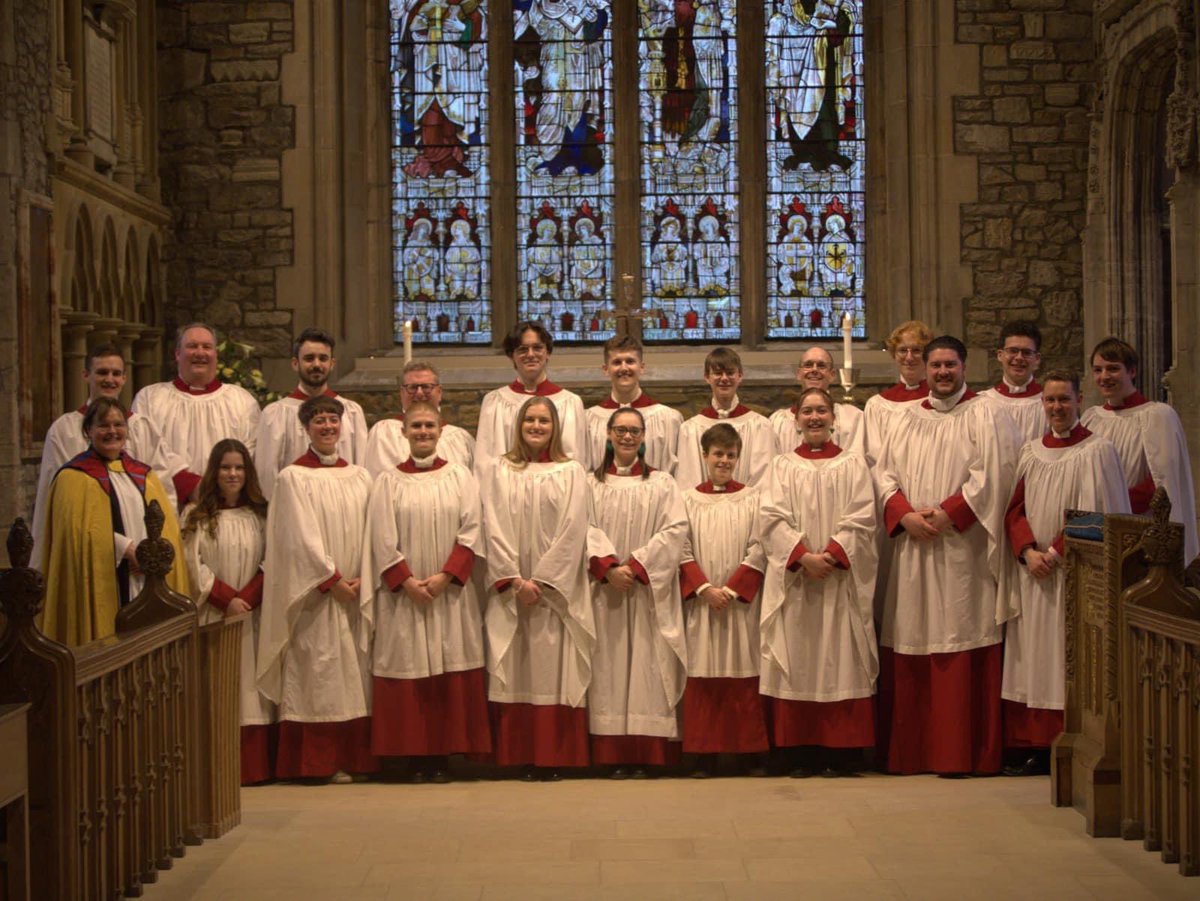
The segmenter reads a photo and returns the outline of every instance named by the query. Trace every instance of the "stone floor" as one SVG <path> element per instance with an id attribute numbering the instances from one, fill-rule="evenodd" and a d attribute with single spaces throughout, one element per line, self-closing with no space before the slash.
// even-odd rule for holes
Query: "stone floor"
<path id="1" fill-rule="evenodd" d="M 855 779 L 668 779 L 639 783 L 573 779 L 555 784 L 485 781 L 437 785 L 270 786 L 243 791 L 243 824 L 225 837 L 193 849 L 145 893 L 146 901 L 263 901 L 441 899 L 537 901 L 541 899 L 735 899 L 749 901 L 802 898 L 1037 899 L 1200 899 L 1200 879 L 1186 879 L 1135 842 L 1089 839 L 1077 812 L 1050 807 L 1048 780 L 1003 778 L 950 781 L 927 777 Z"/>

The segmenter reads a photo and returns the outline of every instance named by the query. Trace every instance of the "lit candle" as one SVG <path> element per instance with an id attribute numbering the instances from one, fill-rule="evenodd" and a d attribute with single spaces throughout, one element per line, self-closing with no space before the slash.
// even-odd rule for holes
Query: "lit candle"
<path id="1" fill-rule="evenodd" d="M 853 316 L 847 311 L 843 316 L 842 324 L 844 357 L 843 368 L 848 370 L 853 368 L 852 353 L 852 332 Z"/>
<path id="2" fill-rule="evenodd" d="M 413 326 L 411 320 L 405 320 L 403 327 L 403 351 L 404 363 L 407 364 L 412 361 L 412 344 Z"/>

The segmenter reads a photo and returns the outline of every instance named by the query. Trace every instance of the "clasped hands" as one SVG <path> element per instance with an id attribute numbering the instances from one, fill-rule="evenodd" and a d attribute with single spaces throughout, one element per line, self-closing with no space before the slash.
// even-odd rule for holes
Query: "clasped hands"
<path id="1" fill-rule="evenodd" d="M 406 595 L 410 600 L 419 605 L 429 605 L 439 596 L 443 593 L 450 581 L 450 575 L 444 572 L 439 572 L 425 579 L 420 579 L 410 576 L 401 584 Z"/>
<path id="2" fill-rule="evenodd" d="M 900 524 L 911 538 L 918 542 L 930 542 L 938 538 L 941 533 L 952 526 L 952 522 L 946 511 L 939 506 L 935 506 L 907 512 L 900 520 Z"/>
<path id="3" fill-rule="evenodd" d="M 1049 577 L 1061 561 L 1059 555 L 1041 551 L 1029 546 L 1023 553 L 1023 557 L 1027 570 L 1038 580 Z"/>

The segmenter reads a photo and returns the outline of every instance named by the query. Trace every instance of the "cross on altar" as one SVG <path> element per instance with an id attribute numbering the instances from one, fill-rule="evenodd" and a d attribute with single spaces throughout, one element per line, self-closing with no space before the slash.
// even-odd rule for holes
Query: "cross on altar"
<path id="1" fill-rule="evenodd" d="M 662 310 L 657 308 L 649 309 L 640 306 L 634 307 L 634 294 L 635 276 L 629 273 L 623 273 L 621 277 L 621 297 L 614 309 L 601 309 L 597 311 L 597 315 L 609 319 L 616 320 L 616 330 L 618 335 L 630 334 L 630 321 L 641 322 L 648 319 L 656 322 L 662 318 L 664 314 Z"/>

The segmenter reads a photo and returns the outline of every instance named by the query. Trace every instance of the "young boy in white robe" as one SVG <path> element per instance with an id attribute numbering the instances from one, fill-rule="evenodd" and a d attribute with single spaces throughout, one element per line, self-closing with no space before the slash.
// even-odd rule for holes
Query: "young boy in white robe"
<path id="1" fill-rule="evenodd" d="M 879 669 L 872 606 L 877 558 L 876 509 L 872 478 L 863 456 L 842 450 L 831 439 L 835 408 L 827 391 L 811 387 L 802 393 L 796 414 L 803 440 L 793 451 L 776 457 L 764 492 L 761 514 L 762 539 L 769 558 L 763 593 L 761 692 L 769 698 L 773 746 L 792 750 L 792 776 L 801 778 L 821 769 L 828 776 L 851 774 L 851 751 L 875 745 L 875 690 Z"/>
<path id="2" fill-rule="evenodd" d="M 675 478 L 682 488 L 691 488 L 707 478 L 700 439 L 706 430 L 718 422 L 724 422 L 736 429 L 742 440 L 742 451 L 733 477 L 742 484 L 755 486 L 763 479 L 776 450 L 776 438 L 769 422 L 764 416 L 739 403 L 737 392 L 744 375 L 740 356 L 732 348 L 718 347 L 706 355 L 704 377 L 712 392 L 710 405 L 684 422 L 680 431 Z"/>
<path id="3" fill-rule="evenodd" d="M 605 455 L 590 477 L 592 524 L 588 551 L 593 582 L 592 600 L 596 631 L 593 672 L 588 701 L 593 764 L 612 766 L 612 778 L 645 777 L 653 770 L 678 763 L 680 756 L 679 704 L 686 676 L 686 647 L 677 573 L 686 534 L 686 518 L 678 486 L 667 473 L 653 469 L 645 462 L 645 421 L 639 410 L 622 407 L 609 415 Z"/>
<path id="4" fill-rule="evenodd" d="M 1035 775 L 1049 773 L 1049 746 L 1063 730 L 1065 701 L 1065 614 L 1063 552 L 1063 510 L 1070 509 L 1115 513 L 1131 512 L 1120 460 L 1114 445 L 1107 439 L 1092 433 L 1079 422 L 1079 378 L 1076 374 L 1057 369 L 1047 374 L 1041 396 L 1048 433 L 1025 444 L 1018 460 L 1015 488 L 1004 521 L 1011 555 L 1006 579 L 1002 579 L 1001 618 L 1007 620 L 1002 689 L 1005 749 L 1018 761 L 1005 769 L 1011 775 Z"/>
<path id="5" fill-rule="evenodd" d="M 796 378 L 801 390 L 811 387 L 820 388 L 829 392 L 835 377 L 834 361 L 831 354 L 823 348 L 814 346 L 805 351 L 797 367 Z M 834 430 L 831 439 L 844 450 L 863 453 L 865 442 L 864 412 L 852 403 L 838 403 L 836 407 Z M 789 453 L 801 442 L 797 421 L 798 403 L 773 412 L 769 419 L 777 441 L 777 453 Z"/>
<path id="6" fill-rule="evenodd" d="M 414 360 L 406 364 L 402 371 L 399 394 L 400 414 L 381 419 L 372 426 L 368 435 L 364 466 L 374 476 L 390 470 L 407 460 L 411 455 L 404 427 L 406 411 L 415 402 L 430 403 L 440 409 L 444 397 L 438 370 L 429 362 Z M 474 463 L 475 439 L 468 431 L 456 425 L 443 421 L 438 444 L 438 455 L 448 463 L 458 463 L 472 470 Z"/>
<path id="7" fill-rule="evenodd" d="M 519 411 L 530 397 L 545 397 L 555 406 L 561 432 L 559 440 L 567 459 L 587 461 L 587 433 L 584 407 L 579 396 L 553 383 L 548 376 L 547 369 L 554 344 L 553 336 L 538 321 L 520 322 L 504 339 L 504 353 L 510 358 L 517 377 L 511 384 L 490 391 L 482 401 L 477 428 L 475 453 L 476 469 L 480 471 L 493 465 L 497 458 L 511 450 Z"/>
<path id="8" fill-rule="evenodd" d="M 510 440 L 513 449 L 497 460 L 480 482 L 486 540 L 489 591 L 485 616 L 493 743 L 496 762 L 503 766 L 522 766 L 525 780 L 558 780 L 560 768 L 589 765 L 587 697 L 596 634 L 587 578 L 586 553 L 589 495 L 586 471 L 563 452 L 557 408 L 549 397 L 531 397 L 519 408 Z"/>
<path id="9" fill-rule="evenodd" d="M 996 354 L 1002 369 L 1002 380 L 993 387 L 980 392 L 981 398 L 1006 411 L 1020 435 L 1021 443 L 1041 437 L 1046 431 L 1046 420 L 1041 399 L 1042 386 L 1036 381 L 1035 374 L 1041 362 L 1040 347 L 1042 334 L 1035 321 L 1017 320 L 1005 324 L 1001 330 Z"/>
<path id="10" fill-rule="evenodd" d="M 370 546 L 373 570 L 364 577 L 362 590 L 371 596 L 363 602 L 374 605 L 372 752 L 378 756 L 413 757 L 412 774 L 417 781 L 449 782 L 449 754 L 488 754 L 491 750 L 487 703 L 481 596 L 475 570 L 482 567 L 483 542 L 478 488 L 471 472 L 460 463 L 448 463 L 438 452 L 442 426 L 437 406 L 420 400 L 407 407 L 403 430 L 412 455 L 396 467 L 379 474 L 372 487 L 365 542 Z"/>
<path id="11" fill-rule="evenodd" d="M 257 690 L 256 663 L 264 576 L 261 568 L 265 554 L 265 524 L 267 508 L 248 449 L 237 439 L 223 439 L 214 446 L 193 503 L 184 510 L 182 534 L 193 599 L 198 606 L 201 626 L 227 617 L 249 614 L 243 623 L 240 674 L 240 735 L 241 783 L 246 786 L 272 779 L 277 735 L 275 706 Z"/>
<path id="12" fill-rule="evenodd" d="M 610 397 L 587 410 L 588 449 L 587 468 L 595 471 L 604 458 L 608 421 L 613 411 L 626 406 L 639 410 L 646 423 L 644 441 L 646 462 L 655 469 L 672 474 L 676 466 L 679 431 L 683 421 L 682 414 L 674 408 L 658 403 L 642 391 L 640 381 L 645 370 L 642 341 L 634 337 L 626 335 L 609 339 L 603 346 L 604 362 L 602 370 L 611 383 Z"/>
<path id="13" fill-rule="evenodd" d="M 1178 414 L 1170 405 L 1149 400 L 1135 388 L 1139 358 L 1134 348 L 1118 338 L 1110 337 L 1098 343 L 1091 356 L 1093 379 L 1104 400 L 1103 406 L 1089 408 L 1082 416 L 1082 424 L 1091 431 L 1112 441 L 1122 461 L 1133 513 L 1146 513 L 1156 487 L 1164 487 L 1172 504 L 1171 520 L 1184 525 L 1184 566 L 1190 564 L 1200 552 L 1200 540 L 1197 530 L 1193 476 L 1187 442 Z"/>
<path id="14" fill-rule="evenodd" d="M 372 607 L 360 599 L 361 573 L 374 571 L 363 538 L 371 479 L 366 470 L 347 462 L 336 453 L 343 405 L 336 399 L 319 395 L 304 402 L 297 413 L 311 440 L 309 450 L 280 473 L 268 515 L 264 590 L 257 673 L 259 689 L 279 706 L 279 744 L 275 774 L 280 778 L 326 778 L 338 783 L 353 781 L 351 775 L 373 772 L 379 765 L 370 750 L 370 644 Z"/>
<path id="15" fill-rule="evenodd" d="M 684 609 L 688 656 L 688 678 L 683 697 L 683 752 L 698 755 L 692 776 L 701 779 L 714 774 L 718 753 L 745 754 L 752 773 L 762 772 L 761 756 L 770 750 L 759 683 L 760 636 L 760 594 L 766 563 L 759 535 L 760 488 L 749 488 L 732 479 L 742 442 L 736 430 L 724 422 L 711 426 L 701 438 L 708 479 L 682 493 L 689 528 L 679 573 Z"/>

